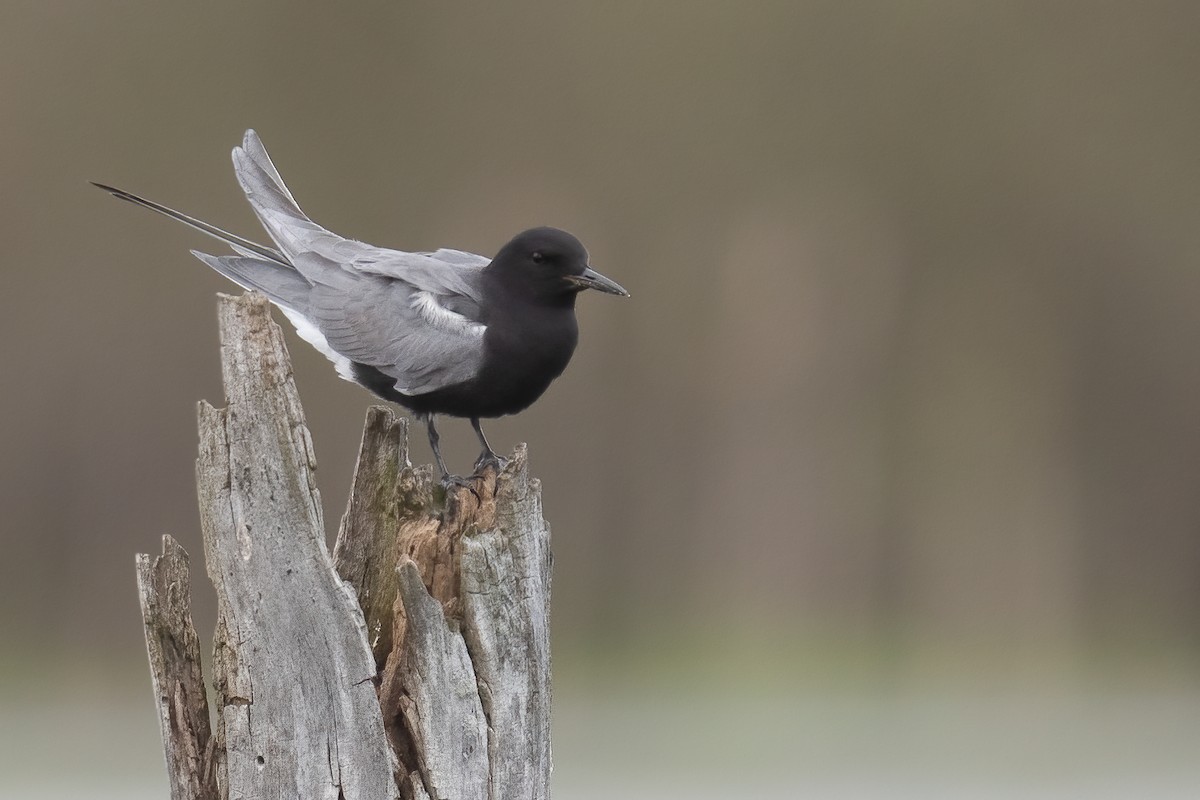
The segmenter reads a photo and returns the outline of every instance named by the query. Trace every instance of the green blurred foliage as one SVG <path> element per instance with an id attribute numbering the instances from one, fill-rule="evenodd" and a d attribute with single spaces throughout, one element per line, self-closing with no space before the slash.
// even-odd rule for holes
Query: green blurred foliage
<path id="1" fill-rule="evenodd" d="M 1200 152 L 1200 13 L 1192 3 L 871 2 L 125 3 L 8 3 L 0 27 L 0 201 L 4 254 L 0 325 L 6 388 L 0 419 L 0 672 L 27 676 L 48 658 L 134 662 L 141 650 L 131 557 L 170 531 L 199 559 L 192 476 L 195 401 L 221 399 L 212 294 L 229 288 L 186 254 L 207 241 L 96 193 L 86 180 L 112 182 L 247 235 L 259 235 L 230 170 L 227 150 L 255 126 L 304 208 L 325 226 L 351 237 L 412 250 L 450 245 L 489 254 L 521 227 L 554 223 L 582 237 L 597 267 L 632 290 L 631 301 L 584 297 L 581 346 L 569 371 L 535 408 L 488 429 L 497 447 L 528 440 L 555 534 L 557 642 L 579 668 L 632 651 L 680 646 L 668 672 L 684 674 L 733 629 L 788 674 L 790 649 L 812 641 L 850 654 L 849 669 L 920 678 L 972 651 L 966 672 L 1090 667 L 1098 656 L 1192 679 L 1200 627 Z M 341 512 L 367 397 L 293 337 L 297 377 L 315 439 L 329 528 Z M 475 440 L 464 422 L 441 429 L 452 465 L 469 465 Z M 211 629 L 212 594 L 197 580 L 198 625 Z"/>
<path id="2" fill-rule="evenodd" d="M 204 240 L 103 198 L 83 181 L 109 180 L 248 234 L 257 233 L 228 168 L 227 152 L 245 126 L 259 129 L 307 210 L 328 227 L 364 240 L 413 249 L 451 245 L 489 253 L 520 227 L 556 223 L 581 235 L 598 265 L 633 288 L 632 303 L 584 298 L 582 347 L 572 368 L 535 410 L 497 426 L 500 442 L 530 441 L 558 536 L 558 619 L 582 637 L 699 628 L 714 615 L 753 616 L 764 628 L 1054 642 L 1128 637 L 1194 640 L 1200 599 L 1198 290 L 1200 183 L 1197 15 L 1189 5 L 782 3 L 236 5 L 16 4 L 2 35 L 5 231 L 3 475 L 5 628 L 42 645 L 136 647 L 128 562 L 165 530 L 196 542 L 190 474 L 193 402 L 219 398 L 210 295 L 224 286 L 185 254 Z M 340 511 L 366 395 L 335 380 L 320 358 L 293 339 L 331 521 Z M 469 459 L 470 434 L 447 424 L 457 464 Z"/>

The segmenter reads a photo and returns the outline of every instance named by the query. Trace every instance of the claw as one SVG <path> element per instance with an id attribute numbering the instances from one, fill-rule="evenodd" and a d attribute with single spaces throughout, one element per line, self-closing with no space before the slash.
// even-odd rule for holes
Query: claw
<path id="1" fill-rule="evenodd" d="M 478 476 L 489 466 L 495 467 L 498 472 L 503 470 L 507 465 L 509 460 L 489 450 L 482 453 L 477 459 L 474 465 L 474 475 Z"/>
<path id="2" fill-rule="evenodd" d="M 443 473 L 440 480 L 441 485 L 444 489 L 448 489 L 452 486 L 464 488 L 468 489 L 475 497 L 477 501 L 481 503 L 482 499 L 479 493 L 475 487 L 475 483 L 473 479 L 469 477 L 464 477 Z"/>

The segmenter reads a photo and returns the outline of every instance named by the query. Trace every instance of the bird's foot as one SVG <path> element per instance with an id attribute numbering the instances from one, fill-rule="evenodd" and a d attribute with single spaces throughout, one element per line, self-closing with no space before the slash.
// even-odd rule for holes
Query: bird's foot
<path id="1" fill-rule="evenodd" d="M 475 486 L 475 481 L 470 477 L 463 477 L 447 473 L 443 473 L 440 480 L 442 487 L 447 490 L 453 487 L 460 487 L 469 490 L 475 497 L 478 502 L 482 502 L 482 498 Z"/>
<path id="2" fill-rule="evenodd" d="M 478 458 L 474 465 L 474 475 L 481 475 L 489 466 L 495 468 L 498 472 L 503 470 L 507 465 L 509 460 L 496 454 L 490 450 L 485 450 Z"/>

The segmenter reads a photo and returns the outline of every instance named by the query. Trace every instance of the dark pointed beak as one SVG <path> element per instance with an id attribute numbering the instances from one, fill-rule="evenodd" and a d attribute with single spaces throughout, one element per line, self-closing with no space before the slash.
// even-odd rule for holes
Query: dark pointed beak
<path id="1" fill-rule="evenodd" d="M 629 294 L 622 286 L 589 267 L 582 274 L 566 276 L 567 281 L 583 289 L 595 289 L 607 293 L 628 298 Z"/>

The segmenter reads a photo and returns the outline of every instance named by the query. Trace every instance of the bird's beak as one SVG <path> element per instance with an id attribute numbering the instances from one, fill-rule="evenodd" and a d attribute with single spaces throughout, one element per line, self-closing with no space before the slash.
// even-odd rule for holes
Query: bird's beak
<path id="1" fill-rule="evenodd" d="M 582 274 L 565 276 L 567 281 L 583 289 L 591 288 L 607 293 L 625 297 L 630 295 L 622 286 L 589 267 Z"/>

